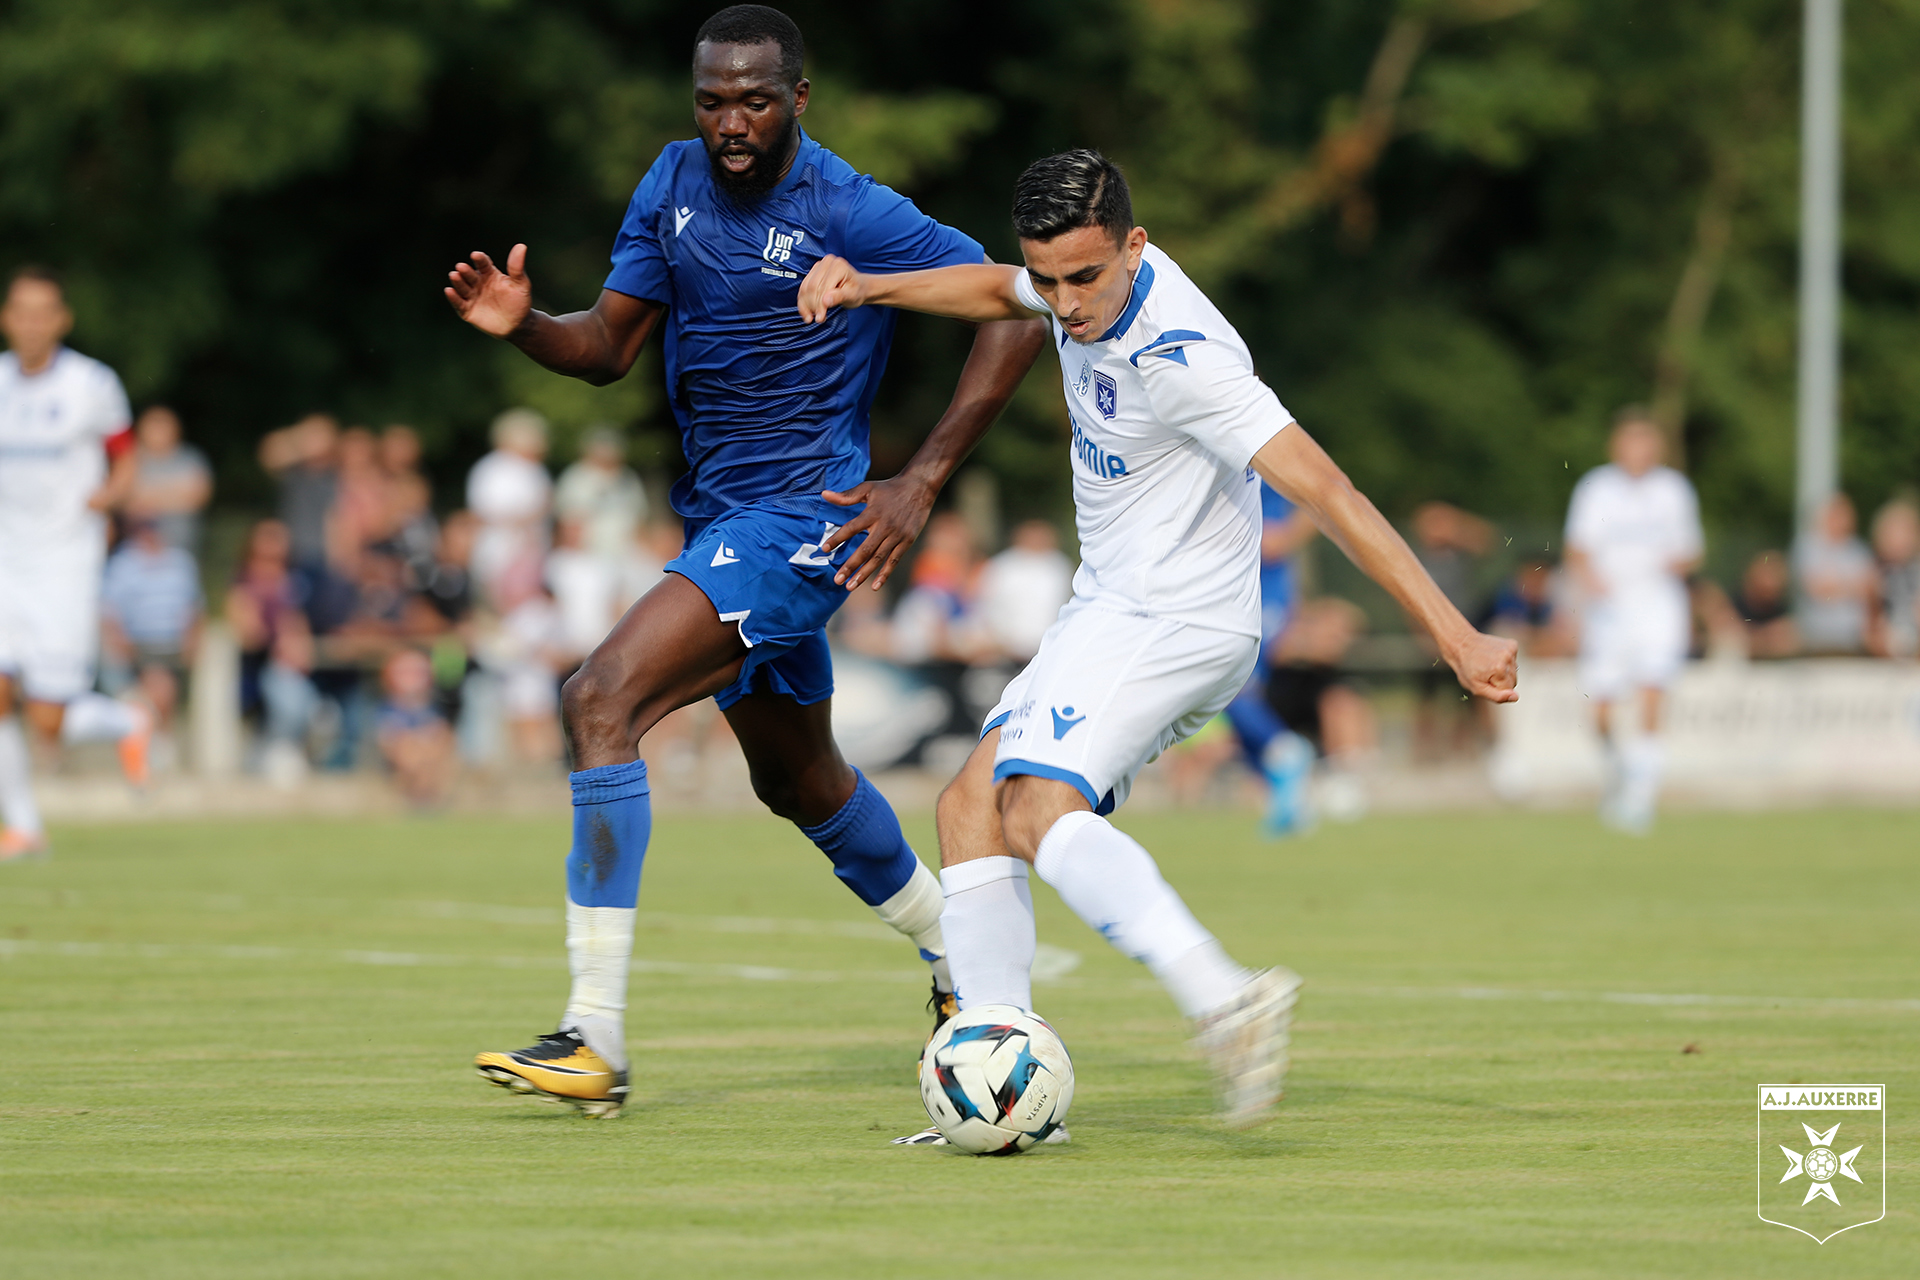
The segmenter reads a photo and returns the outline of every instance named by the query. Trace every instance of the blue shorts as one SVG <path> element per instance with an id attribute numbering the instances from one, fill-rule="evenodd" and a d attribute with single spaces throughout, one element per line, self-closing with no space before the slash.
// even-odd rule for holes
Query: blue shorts
<path id="1" fill-rule="evenodd" d="M 821 702 L 833 693 L 832 668 L 824 626 L 848 594 L 833 578 L 852 546 L 837 546 L 830 557 L 820 552 L 819 541 L 862 508 L 836 506 L 819 499 L 786 498 L 748 505 L 707 521 L 686 521 L 686 549 L 664 568 L 690 579 L 710 600 L 722 621 L 736 623 L 749 652 L 737 679 L 714 696 L 723 710 L 749 693 L 769 692 L 787 695 L 803 706 Z"/>

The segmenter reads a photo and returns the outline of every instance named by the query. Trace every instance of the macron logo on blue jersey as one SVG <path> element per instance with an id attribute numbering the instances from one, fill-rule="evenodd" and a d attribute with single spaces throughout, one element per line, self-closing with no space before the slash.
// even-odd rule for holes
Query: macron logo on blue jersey
<path id="1" fill-rule="evenodd" d="M 675 234 L 677 238 L 691 219 L 698 212 L 688 207 L 683 206 L 675 211 Z"/>
<path id="2" fill-rule="evenodd" d="M 723 542 L 717 547 L 710 563 L 710 567 L 721 567 L 737 563 L 739 559 L 738 555 Z"/>
<path id="3" fill-rule="evenodd" d="M 1063 709 L 1050 707 L 1054 728 L 1054 736 L 1057 741 L 1063 739 L 1071 730 L 1087 718 L 1084 713 L 1075 718 L 1074 714 L 1075 708 L 1069 705 Z"/>

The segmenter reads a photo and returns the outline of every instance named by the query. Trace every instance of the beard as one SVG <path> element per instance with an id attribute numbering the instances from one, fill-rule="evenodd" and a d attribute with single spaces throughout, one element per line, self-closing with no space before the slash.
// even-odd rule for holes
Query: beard
<path id="1" fill-rule="evenodd" d="M 737 202 L 752 204 L 767 195 L 780 180 L 789 161 L 797 148 L 798 138 L 797 120 L 789 118 L 783 137 L 770 148 L 761 148 L 743 141 L 731 141 L 719 149 L 709 149 L 710 170 L 715 186 Z M 743 173 L 734 173 L 722 163 L 722 154 L 747 154 L 754 157 L 754 163 Z"/>

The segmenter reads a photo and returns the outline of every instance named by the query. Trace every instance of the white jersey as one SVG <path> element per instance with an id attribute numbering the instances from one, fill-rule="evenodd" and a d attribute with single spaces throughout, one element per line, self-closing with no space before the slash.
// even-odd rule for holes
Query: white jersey
<path id="1" fill-rule="evenodd" d="M 129 427 L 130 411 L 119 377 L 103 363 L 62 347 L 47 368 L 32 376 L 23 376 L 15 353 L 0 354 L 0 554 L 97 541 L 104 551 L 104 517 L 87 509 L 87 501 L 105 481 L 107 470 L 104 441 Z"/>
<path id="2" fill-rule="evenodd" d="M 1670 598 L 1683 592 L 1682 582 L 1671 566 L 1698 556 L 1704 548 L 1697 499 L 1690 483 L 1676 470 L 1659 466 L 1637 478 L 1609 463 L 1587 473 L 1575 488 L 1567 518 L 1566 545 L 1588 556 L 1596 577 L 1606 586 L 1608 598 L 1621 607 L 1633 607 L 1638 601 Z"/>
<path id="3" fill-rule="evenodd" d="M 1150 244 L 1145 248 L 1124 313 L 1097 341 L 1073 343 L 1023 270 L 1015 286 L 1023 305 L 1050 316 L 1072 428 L 1072 477 L 1082 563 L 1074 579 L 1075 598 L 1102 609 L 1145 614 L 1254 637 L 1260 634 L 1259 543 L 1261 516 L 1258 483 L 1248 466 L 1255 453 L 1292 420 L 1273 392 L 1255 376 L 1249 351 L 1233 327 L 1166 254 Z"/>

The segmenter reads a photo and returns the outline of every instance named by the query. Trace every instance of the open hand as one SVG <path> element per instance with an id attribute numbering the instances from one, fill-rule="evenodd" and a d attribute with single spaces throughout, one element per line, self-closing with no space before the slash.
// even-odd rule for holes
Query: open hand
<path id="1" fill-rule="evenodd" d="M 821 496 L 834 505 L 849 506 L 865 503 L 865 508 L 821 543 L 824 554 L 864 533 L 865 538 L 836 573 L 835 581 L 851 591 L 871 578 L 873 589 L 879 591 L 927 521 L 936 492 L 935 487 L 904 474 L 882 482 L 865 481 L 844 493 L 826 491 Z"/>
<path id="2" fill-rule="evenodd" d="M 800 286 L 797 303 L 800 316 L 808 323 L 821 323 L 834 307 L 858 307 L 865 301 L 864 277 L 845 260 L 833 255 L 826 255 L 816 262 Z"/>
<path id="3" fill-rule="evenodd" d="M 1462 687 L 1470 694 L 1497 703 L 1517 702 L 1517 643 L 1511 639 L 1473 632 L 1470 639 L 1447 657 Z"/>
<path id="4" fill-rule="evenodd" d="M 491 336 L 505 338 L 520 326 L 532 310 L 530 281 L 525 271 L 527 246 L 523 243 L 513 246 L 503 273 L 488 255 L 478 251 L 471 254 L 471 263 L 458 263 L 449 274 L 450 283 L 443 291 L 452 307 L 463 320 Z"/>

